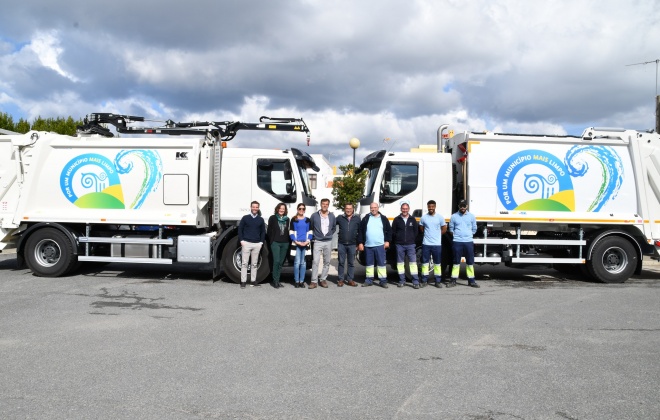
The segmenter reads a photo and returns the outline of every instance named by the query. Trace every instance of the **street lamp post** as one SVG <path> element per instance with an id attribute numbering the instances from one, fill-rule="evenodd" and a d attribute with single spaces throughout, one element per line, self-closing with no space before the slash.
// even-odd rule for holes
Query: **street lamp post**
<path id="1" fill-rule="evenodd" d="M 359 139 L 354 137 L 349 140 L 349 145 L 353 150 L 353 169 L 355 172 L 355 165 L 356 151 L 359 147 L 360 145 L 360 141 Z"/>

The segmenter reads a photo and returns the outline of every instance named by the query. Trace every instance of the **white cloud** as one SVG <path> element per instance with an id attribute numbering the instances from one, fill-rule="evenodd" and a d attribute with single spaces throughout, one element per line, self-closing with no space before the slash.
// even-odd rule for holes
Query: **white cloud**
<path id="1" fill-rule="evenodd" d="M 60 57 L 64 50 L 61 46 L 56 30 L 49 32 L 37 32 L 29 46 L 25 48 L 34 52 L 43 66 L 53 70 L 62 76 L 74 82 L 79 80 L 75 76 L 63 70 L 60 65 L 59 61 Z"/>

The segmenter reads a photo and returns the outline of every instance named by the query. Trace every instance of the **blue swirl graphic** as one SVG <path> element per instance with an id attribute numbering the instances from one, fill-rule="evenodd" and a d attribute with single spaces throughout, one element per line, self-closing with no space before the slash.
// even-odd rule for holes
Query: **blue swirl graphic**
<path id="1" fill-rule="evenodd" d="M 149 194 L 157 189 L 162 177 L 162 162 L 160 157 L 155 151 L 151 150 L 136 149 L 134 150 L 123 150 L 119 152 L 115 158 L 115 165 L 119 174 L 126 174 L 132 171 L 134 165 L 131 157 L 139 158 L 144 164 L 144 176 L 143 181 L 138 193 L 129 208 L 140 208 Z"/>
<path id="2" fill-rule="evenodd" d="M 597 212 L 609 201 L 616 197 L 623 182 L 623 177 L 624 173 L 622 160 L 613 148 L 606 146 L 582 145 L 575 145 L 567 153 L 564 161 L 569 173 L 573 177 L 581 177 L 588 173 L 589 169 L 588 162 L 576 158 L 584 153 L 593 157 L 600 163 L 602 172 L 602 181 L 595 198 L 587 210 Z"/>

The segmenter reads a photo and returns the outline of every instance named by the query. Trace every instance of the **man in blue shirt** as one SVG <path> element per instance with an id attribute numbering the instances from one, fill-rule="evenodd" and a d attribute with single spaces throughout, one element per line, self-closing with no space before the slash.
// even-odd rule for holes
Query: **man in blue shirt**
<path id="1" fill-rule="evenodd" d="M 420 231 L 423 232 L 422 253 L 422 270 L 421 287 L 425 287 L 428 282 L 430 263 L 430 258 L 433 257 L 435 285 L 439 288 L 442 288 L 441 277 L 441 236 L 448 230 L 443 216 L 436 213 L 436 203 L 433 199 L 427 202 L 427 208 L 428 212 L 419 220 Z"/>
<path id="2" fill-rule="evenodd" d="M 471 213 L 467 212 L 467 200 L 461 200 L 459 203 L 459 211 L 453 214 L 450 219 L 449 226 L 449 230 L 453 235 L 453 265 L 451 275 L 451 280 L 447 287 L 451 287 L 456 286 L 456 282 L 460 270 L 461 258 L 465 256 L 466 264 L 466 273 L 468 278 L 468 282 L 471 287 L 479 288 L 480 286 L 475 282 L 474 267 L 474 251 L 473 236 L 477 230 L 476 217 Z"/>
<path id="3" fill-rule="evenodd" d="M 370 214 L 366 215 L 360 222 L 358 233 L 358 250 L 365 253 L 366 267 L 365 269 L 366 277 L 362 287 L 372 286 L 374 278 L 374 263 L 376 264 L 378 277 L 380 286 L 384 288 L 388 288 L 386 272 L 386 259 L 385 250 L 389 248 L 389 244 L 392 237 L 391 226 L 386 216 L 379 213 L 379 204 L 375 202 L 370 204 Z"/>

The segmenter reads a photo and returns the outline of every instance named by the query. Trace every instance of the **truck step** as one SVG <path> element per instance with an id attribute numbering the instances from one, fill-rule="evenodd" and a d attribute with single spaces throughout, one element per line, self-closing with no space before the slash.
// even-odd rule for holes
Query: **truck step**
<path id="1" fill-rule="evenodd" d="M 127 263 L 135 263 L 158 264 L 170 264 L 174 263 L 172 259 L 154 258 L 147 258 L 125 257 L 114 257 L 92 256 L 78 256 L 78 261 L 112 262 Z"/>

